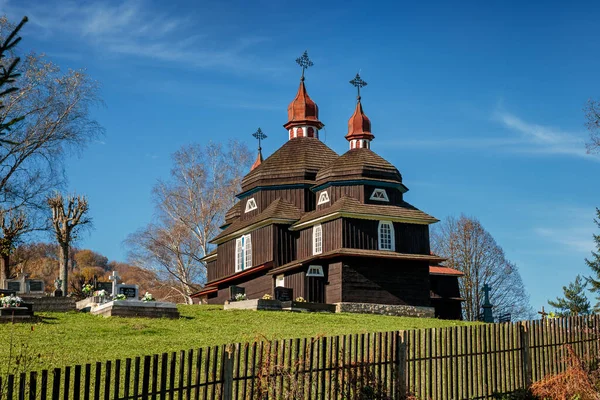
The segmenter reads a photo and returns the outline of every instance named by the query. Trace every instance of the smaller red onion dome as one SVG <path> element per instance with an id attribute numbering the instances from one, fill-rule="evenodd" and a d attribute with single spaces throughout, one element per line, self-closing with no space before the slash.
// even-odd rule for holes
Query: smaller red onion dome
<path id="1" fill-rule="evenodd" d="M 371 123 L 368 117 L 364 113 L 361 102 L 359 96 L 357 103 L 354 114 L 352 116 L 349 120 L 348 125 L 348 134 L 344 137 L 349 141 L 356 139 L 360 139 L 373 140 L 374 136 L 371 132 Z"/>
<path id="2" fill-rule="evenodd" d="M 324 125 L 318 118 L 318 106 L 309 96 L 306 90 L 303 77 L 302 77 L 296 97 L 288 106 L 288 121 L 284 126 L 284 128 L 289 129 L 292 127 L 299 125 L 306 125 L 308 124 L 317 127 L 317 129 L 321 129 Z"/>

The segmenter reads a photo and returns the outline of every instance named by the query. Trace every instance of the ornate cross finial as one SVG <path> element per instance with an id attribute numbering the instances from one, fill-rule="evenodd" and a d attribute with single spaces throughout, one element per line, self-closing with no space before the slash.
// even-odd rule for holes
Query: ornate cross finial
<path id="1" fill-rule="evenodd" d="M 314 65 L 312 61 L 309 59 L 307 51 L 305 51 L 302 56 L 296 59 L 296 63 L 302 68 L 302 74 L 301 79 L 303 82 L 304 78 L 304 73 L 306 69 Z"/>
<path id="2" fill-rule="evenodd" d="M 255 132 L 251 135 L 256 138 L 258 141 L 259 145 L 258 149 L 261 150 L 261 141 L 267 138 L 267 135 L 263 133 L 260 127 L 259 127 L 256 132 Z"/>
<path id="3" fill-rule="evenodd" d="M 361 98 L 360 94 L 360 90 L 362 87 L 367 86 L 367 82 L 365 81 L 361 78 L 359 73 L 357 73 L 355 78 L 352 80 L 348 82 L 355 87 L 356 87 L 358 92 L 357 99 L 360 100 Z"/>

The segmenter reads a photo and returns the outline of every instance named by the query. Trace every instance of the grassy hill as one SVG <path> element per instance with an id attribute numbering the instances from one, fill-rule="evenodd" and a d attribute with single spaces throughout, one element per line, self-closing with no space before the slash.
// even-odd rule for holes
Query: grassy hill
<path id="1" fill-rule="evenodd" d="M 23 352 L 31 356 L 40 354 L 39 363 L 33 370 L 101 361 L 238 342 L 315 336 L 320 335 L 330 336 L 343 334 L 464 325 L 464 322 L 427 319 L 355 314 L 320 314 L 258 311 L 224 311 L 221 306 L 182 306 L 178 308 L 182 317 L 178 320 L 130 318 L 107 318 L 80 313 L 37 313 L 39 320 L 34 323 L 0 324 L 2 343 L 0 347 L 0 365 L 8 358 L 12 342 L 13 352 Z"/>

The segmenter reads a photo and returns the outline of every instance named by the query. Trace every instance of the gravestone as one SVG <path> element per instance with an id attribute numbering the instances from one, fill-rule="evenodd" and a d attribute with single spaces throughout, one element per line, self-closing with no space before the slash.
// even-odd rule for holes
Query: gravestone
<path id="1" fill-rule="evenodd" d="M 28 293 L 43 293 L 45 289 L 45 286 L 43 281 L 39 280 L 29 280 L 27 281 L 28 285 Z"/>
<path id="2" fill-rule="evenodd" d="M 292 288 L 280 287 L 276 287 L 275 290 L 275 299 L 283 302 L 284 301 L 292 301 L 293 299 L 293 290 Z"/>
<path id="3" fill-rule="evenodd" d="M 112 295 L 112 283 L 110 282 L 97 282 L 96 285 L 96 290 L 101 291 L 99 290 L 104 290 L 110 295 Z"/>
<path id="4" fill-rule="evenodd" d="M 236 295 L 241 294 L 245 294 L 245 288 L 233 285 L 229 287 L 229 291 L 230 297 L 231 300 L 235 300 Z"/>
<path id="5" fill-rule="evenodd" d="M 126 296 L 128 299 L 132 299 L 137 300 L 139 297 L 139 293 L 138 286 L 136 285 L 129 285 L 121 284 L 119 285 L 118 286 L 118 294 L 122 294 Z"/>
<path id="6" fill-rule="evenodd" d="M 17 293 L 22 293 L 21 290 L 21 282 L 19 281 L 8 281 L 7 284 L 7 288 L 9 291 L 13 291 Z"/>

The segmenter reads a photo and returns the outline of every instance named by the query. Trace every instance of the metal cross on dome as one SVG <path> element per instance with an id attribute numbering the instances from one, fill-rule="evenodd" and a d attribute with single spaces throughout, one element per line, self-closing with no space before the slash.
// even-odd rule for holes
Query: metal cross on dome
<path id="1" fill-rule="evenodd" d="M 258 140 L 259 147 L 259 151 L 261 148 L 261 141 L 267 138 L 267 135 L 263 133 L 263 132 L 260 127 L 259 127 L 256 132 L 255 132 L 251 135 L 254 137 Z"/>
<path id="2" fill-rule="evenodd" d="M 304 80 L 304 73 L 306 69 L 314 65 L 312 61 L 309 59 L 307 51 L 305 51 L 302 56 L 296 59 L 296 63 L 302 68 L 302 73 L 301 80 Z"/>
<path id="3" fill-rule="evenodd" d="M 367 86 L 367 82 L 365 81 L 361 78 L 359 73 L 357 73 L 355 78 L 348 83 L 352 84 L 352 85 L 357 88 L 358 94 L 357 98 L 360 100 L 360 89 L 363 87 Z"/>

